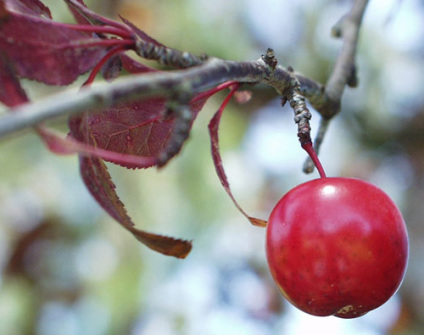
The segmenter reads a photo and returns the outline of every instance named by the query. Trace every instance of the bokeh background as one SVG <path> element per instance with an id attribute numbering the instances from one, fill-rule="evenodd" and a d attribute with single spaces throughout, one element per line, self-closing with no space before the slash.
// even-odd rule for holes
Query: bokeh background
<path id="1" fill-rule="evenodd" d="M 264 249 L 265 230 L 251 226 L 232 204 L 216 176 L 210 153 L 207 125 L 224 95 L 211 99 L 197 119 L 189 141 L 181 154 L 162 170 L 132 171 L 109 165 L 120 196 L 137 225 L 142 229 L 194 240 L 194 249 L 185 261 L 166 257 L 148 250 L 105 214 L 89 195 L 79 176 L 77 157 L 57 157 L 48 152 L 36 136 L 29 132 L 0 142 L 0 334 L 75 335 L 129 334 L 134 335 L 211 335 L 348 334 L 424 334 L 424 62 L 424 3 L 418 0 L 371 0 L 364 19 L 358 53 L 359 87 L 345 91 L 342 112 L 333 122 L 320 154 L 328 176 L 359 177 L 376 184 L 388 193 L 401 208 L 408 226 L 411 246 L 409 268 L 401 290 L 386 305 L 358 319 L 344 320 L 309 316 L 289 306 L 277 291 L 268 271 Z M 330 29 L 350 7 L 350 1 L 320 0 L 173 0 L 86 0 L 87 4 L 98 12 L 116 18 L 118 12 L 167 46 L 234 60 L 256 60 L 269 46 L 274 49 L 280 63 L 324 83 L 330 73 L 342 42 L 330 37 Z M 292 112 L 287 108 L 281 108 L 279 99 L 271 89 L 258 86 L 248 104 L 230 104 L 223 117 L 221 135 L 223 161 L 235 196 L 250 214 L 266 219 L 279 198 L 292 187 L 318 176 L 302 174 L 305 155 L 298 144 Z M 72 20 L 61 0 L 45 1 L 57 20 L 67 22 Z M 63 89 L 24 82 L 32 98 L 36 99 Z M 66 120 L 56 120 L 54 125 L 66 131 Z M 313 131 L 317 129 L 318 115 L 313 113 Z"/>

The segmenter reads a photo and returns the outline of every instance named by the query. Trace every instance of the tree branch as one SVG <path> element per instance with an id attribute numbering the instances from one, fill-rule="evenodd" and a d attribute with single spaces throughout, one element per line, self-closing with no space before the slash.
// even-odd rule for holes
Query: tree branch
<path id="1" fill-rule="evenodd" d="M 198 57 L 188 53 L 168 48 L 149 38 L 136 41 L 135 50 L 142 58 L 153 59 L 165 64 L 185 68 L 177 71 L 145 73 L 126 77 L 109 84 L 104 84 L 81 89 L 78 93 L 66 91 L 38 101 L 25 104 L 9 110 L 6 114 L 0 117 L 0 138 L 60 116 L 76 114 L 86 111 L 99 111 L 122 102 L 151 97 L 166 97 L 172 102 L 174 97 L 183 94 L 193 95 L 210 89 L 225 82 L 233 81 L 241 83 L 264 84 L 271 86 L 285 99 L 290 100 L 294 95 L 299 94 L 297 101 L 302 101 L 301 96 L 307 98 L 312 107 L 319 112 L 322 118 L 315 140 L 314 148 L 318 153 L 331 119 L 340 111 L 342 95 L 346 86 L 353 86 L 357 84 L 355 59 L 360 27 L 368 0 L 356 0 L 351 9 L 332 29 L 333 36 L 343 38 L 343 45 L 335 66 L 325 86 L 279 65 L 272 50 L 268 49 L 265 55 L 255 61 L 245 62 L 230 61 L 202 56 Z M 309 158 L 304 165 L 304 172 L 311 172 L 315 166 Z M 183 134 L 189 119 L 180 122 L 179 131 Z M 167 154 L 171 155 L 179 150 L 178 144 Z M 292 87 L 295 81 L 296 87 Z"/>
<path id="2" fill-rule="evenodd" d="M 291 83 L 291 76 L 287 69 L 280 66 L 273 68 L 269 67 L 261 58 L 256 61 L 244 62 L 227 61 L 215 58 L 211 58 L 200 65 L 189 69 L 129 76 L 124 79 L 108 84 L 95 85 L 88 88 L 82 88 L 78 93 L 65 91 L 41 100 L 21 105 L 8 111 L 9 112 L 0 118 L 0 138 L 59 116 L 77 114 L 87 110 L 98 111 L 123 101 L 127 101 L 149 97 L 158 96 L 171 98 L 175 93 L 186 92 L 196 93 L 207 90 L 227 81 L 234 81 L 246 83 L 262 83 L 272 86 L 279 94 L 284 96 Z M 312 80 L 296 74 L 300 86 L 299 90 L 311 103 L 315 107 L 320 106 L 326 98 L 323 94 L 323 86 Z"/>

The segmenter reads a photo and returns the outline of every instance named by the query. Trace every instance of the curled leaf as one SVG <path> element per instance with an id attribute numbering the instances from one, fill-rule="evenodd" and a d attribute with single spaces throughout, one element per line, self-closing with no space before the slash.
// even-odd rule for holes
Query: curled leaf
<path id="1" fill-rule="evenodd" d="M 219 178 L 226 192 L 229 196 L 237 208 L 250 222 L 253 225 L 261 227 L 266 227 L 267 223 L 266 221 L 261 219 L 249 216 L 242 208 L 238 203 L 234 197 L 231 191 L 230 185 L 223 166 L 222 160 L 219 149 L 219 138 L 218 134 L 219 130 L 219 126 L 222 114 L 226 106 L 231 98 L 238 88 L 239 84 L 234 84 L 229 94 L 224 100 L 222 104 L 211 120 L 208 126 L 211 140 L 211 148 L 212 156 L 216 171 Z"/>

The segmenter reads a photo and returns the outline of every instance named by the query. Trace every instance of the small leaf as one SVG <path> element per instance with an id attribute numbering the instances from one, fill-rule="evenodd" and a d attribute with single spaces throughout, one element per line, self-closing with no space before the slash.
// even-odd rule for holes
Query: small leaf
<path id="1" fill-rule="evenodd" d="M 266 227 L 267 223 L 265 220 L 260 219 L 249 216 L 241 207 L 235 199 L 231 191 L 230 185 L 223 166 L 222 160 L 219 149 L 219 138 L 218 134 L 221 117 L 224 110 L 229 101 L 236 91 L 240 84 L 236 83 L 233 86 L 230 92 L 223 102 L 222 104 L 211 120 L 208 126 L 211 140 L 211 148 L 212 156 L 216 171 L 219 178 L 225 190 L 239 211 L 249 220 L 252 225 L 263 227 Z"/>

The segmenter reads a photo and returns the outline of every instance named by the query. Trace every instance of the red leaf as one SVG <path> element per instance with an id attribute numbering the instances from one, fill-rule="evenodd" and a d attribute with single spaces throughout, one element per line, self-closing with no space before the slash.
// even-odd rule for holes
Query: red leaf
<path id="1" fill-rule="evenodd" d="M 83 122 L 88 129 L 92 143 L 96 147 L 110 151 L 132 155 L 153 157 L 157 157 L 165 147 L 173 126 L 172 120 L 164 121 L 161 113 L 165 112 L 165 99 L 161 98 L 147 99 L 128 104 L 120 104 L 98 113 L 92 114 L 85 114 Z M 149 166 L 127 166 L 131 168 L 144 168 Z M 117 160 L 112 162 L 126 166 Z"/>
<path id="2" fill-rule="evenodd" d="M 208 126 L 211 140 L 211 148 L 212 156 L 216 171 L 219 178 L 225 190 L 237 208 L 253 225 L 263 227 L 267 226 L 267 222 L 261 219 L 255 218 L 248 215 L 241 207 L 235 199 L 231 191 L 230 185 L 223 166 L 221 157 L 219 149 L 219 138 L 218 134 L 219 130 L 219 126 L 222 114 L 227 104 L 238 88 L 240 84 L 234 84 L 230 92 L 220 107 L 211 120 Z"/>
<path id="3" fill-rule="evenodd" d="M 148 247 L 163 254 L 180 258 L 185 258 L 191 250 L 192 246 L 190 241 L 183 240 L 165 236 L 149 233 L 135 228 L 131 218 L 129 217 L 123 204 L 118 197 L 115 190 L 115 186 L 111 179 L 106 166 L 101 160 L 95 157 L 80 157 L 80 169 L 83 180 L 91 194 L 109 215 L 110 215 L 137 238 L 137 239 Z"/>
<path id="4" fill-rule="evenodd" d="M 95 25 L 104 26 L 102 25 L 108 26 L 115 27 L 121 30 L 128 35 L 130 31 L 127 27 L 119 23 L 98 14 L 94 12 L 87 8 L 87 7 L 82 0 L 64 0 L 68 5 L 72 13 L 78 22 L 82 24 L 89 23 Z"/>
<path id="5" fill-rule="evenodd" d="M 13 62 L 18 75 L 53 85 L 65 85 L 71 83 L 80 75 L 91 69 L 105 53 L 109 45 L 102 45 L 102 39 L 89 36 L 85 33 L 73 30 L 66 25 L 50 20 L 48 9 L 37 1 L 28 1 L 20 2 L 9 0 L 5 0 L 6 16 L 0 19 L 0 48 Z"/>
<path id="6" fill-rule="evenodd" d="M 73 5 L 68 1 L 65 0 L 65 2 L 69 2 L 67 4 L 69 9 L 77 22 L 80 24 L 91 24 L 90 20 L 84 15 Z M 78 2 L 85 7 L 86 7 L 85 3 L 81 0 L 77 0 L 77 2 Z"/>
<path id="7" fill-rule="evenodd" d="M 154 39 L 124 18 L 120 17 L 125 24 L 128 28 L 127 29 L 123 26 L 117 22 L 113 21 L 98 14 L 88 9 L 82 0 L 64 0 L 67 2 L 70 9 L 77 21 L 82 24 L 90 22 L 88 23 L 99 25 L 108 25 L 113 26 L 126 31 L 135 33 L 142 41 L 148 42 L 154 44 L 158 46 L 165 46 Z"/>
<path id="8" fill-rule="evenodd" d="M 192 243 L 188 241 L 150 233 L 137 229 L 128 214 L 123 204 L 116 193 L 115 186 L 111 179 L 106 166 L 100 158 L 93 156 L 80 156 L 80 170 L 82 178 L 88 190 L 103 209 L 113 218 L 125 228 L 132 233 L 135 238 L 150 248 L 163 254 L 173 256 L 179 258 L 186 258 L 192 247 Z M 71 132 L 76 139 L 88 142 L 89 132 L 81 126 L 82 122 L 81 118 L 75 117 L 70 122 Z"/>
<path id="9" fill-rule="evenodd" d="M 128 103 L 121 103 L 97 113 L 85 113 L 71 128 L 71 136 L 80 141 L 100 149 L 121 154 L 149 158 L 149 160 L 140 160 L 140 164 L 128 164 L 127 160 L 121 160 L 117 157 L 112 159 L 100 156 L 109 161 L 130 168 L 146 168 L 155 165 L 157 161 L 150 158 L 157 158 L 160 154 L 170 143 L 176 120 L 174 116 L 165 117 L 166 107 L 166 98 L 156 97 L 158 98 L 147 98 Z M 123 67 L 128 71 L 134 74 L 156 71 L 126 56 L 121 56 Z M 206 101 L 215 91 L 208 94 L 203 94 L 198 98 L 192 99 L 191 110 L 195 118 Z M 84 138 L 76 138 L 76 132 L 72 129 L 89 134 Z M 75 119 L 71 119 L 70 123 L 75 123 Z"/>

